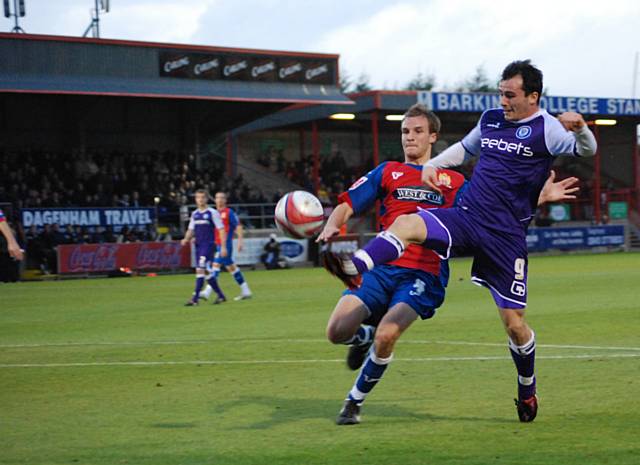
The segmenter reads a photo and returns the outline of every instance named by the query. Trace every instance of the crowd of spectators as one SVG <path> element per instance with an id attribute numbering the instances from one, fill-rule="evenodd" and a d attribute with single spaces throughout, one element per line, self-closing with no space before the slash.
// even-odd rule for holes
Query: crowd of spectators
<path id="1" fill-rule="evenodd" d="M 228 188 L 231 180 L 224 178 L 224 160 L 214 156 L 204 157 L 207 166 L 196 167 L 196 156 L 191 154 L 171 152 L 124 153 L 120 152 L 103 153 L 98 151 L 82 154 L 60 153 L 30 151 L 25 152 L 1 153 L 0 168 L 3 174 L 3 183 L 0 187 L 0 200 L 11 202 L 17 209 L 24 207 L 100 206 L 105 207 L 152 206 L 156 197 L 162 206 L 172 207 L 191 203 L 194 190 L 203 187 L 213 191 Z M 242 192 L 243 185 L 233 183 L 234 193 Z"/>
<path id="2" fill-rule="evenodd" d="M 161 225 L 164 212 L 169 218 L 166 223 L 175 223 L 175 229 L 170 233 L 176 233 L 180 209 L 193 203 L 193 192 L 203 187 L 213 194 L 219 190 L 227 192 L 229 204 L 255 204 L 240 209 L 239 213 L 246 227 L 266 227 L 264 218 L 265 210 L 256 204 L 275 204 L 284 193 L 281 189 L 268 197 L 257 186 L 249 186 L 241 175 L 231 178 L 225 175 L 226 159 L 213 155 L 202 157 L 200 167 L 194 155 L 187 153 L 154 151 L 141 153 L 105 152 L 96 150 L 81 154 L 43 151 L 0 152 L 0 169 L 3 174 L 3 181 L 0 185 L 0 202 L 11 204 L 10 215 L 19 242 L 26 248 L 30 261 L 46 272 L 55 271 L 55 246 L 62 244 L 128 242 L 156 240 L 156 227 L 115 231 L 106 228 L 60 227 L 52 225 L 40 230 L 33 228 L 25 232 L 18 221 L 17 213 L 22 208 L 67 207 L 157 207 Z M 319 188 L 315 193 L 325 206 L 335 205 L 338 195 L 372 167 L 372 156 L 363 164 L 349 164 L 340 150 L 335 148 L 329 153 L 321 154 L 319 169 Z M 314 191 L 313 156 L 307 155 L 293 160 L 285 158 L 284 150 L 271 147 L 256 156 L 256 160 L 262 166 L 309 191 Z M 592 181 L 582 182 L 578 200 L 572 204 L 573 219 L 588 220 L 592 218 Z M 573 171 L 571 167 L 557 166 L 558 177 L 563 178 Z M 473 163 L 460 168 L 467 179 L 472 175 Z M 546 220 L 544 209 L 538 219 L 542 225 Z M 610 191 L 616 187 L 609 182 L 603 191 Z M 606 207 L 607 193 L 603 192 L 602 206 Z"/>
<path id="3" fill-rule="evenodd" d="M 360 175 L 372 168 L 371 164 L 350 166 L 341 151 L 335 150 L 326 155 L 321 153 L 319 167 L 319 188 L 316 194 L 324 205 L 330 205 L 335 204 L 338 195 L 351 185 Z M 313 171 L 314 167 L 312 154 L 305 155 L 293 161 L 286 159 L 282 149 L 276 150 L 272 145 L 257 155 L 257 162 L 262 166 L 277 174 L 282 175 L 291 182 L 300 186 L 307 191 L 315 192 Z M 271 199 L 272 204 L 276 202 L 285 192 L 277 191 Z"/>

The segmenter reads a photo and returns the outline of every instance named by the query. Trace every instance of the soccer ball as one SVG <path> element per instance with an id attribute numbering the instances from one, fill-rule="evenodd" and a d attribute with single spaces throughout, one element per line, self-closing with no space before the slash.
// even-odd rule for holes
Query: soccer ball
<path id="1" fill-rule="evenodd" d="M 290 237 L 299 239 L 310 238 L 319 233 L 323 226 L 324 218 L 324 211 L 321 202 L 312 194 L 308 192 L 299 190 L 285 194 L 278 202 L 275 209 L 275 222 L 278 229 L 284 234 Z"/>

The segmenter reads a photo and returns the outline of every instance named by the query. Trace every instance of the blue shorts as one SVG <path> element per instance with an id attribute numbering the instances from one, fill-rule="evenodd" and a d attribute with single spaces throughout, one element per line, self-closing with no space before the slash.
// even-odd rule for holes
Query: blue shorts
<path id="1" fill-rule="evenodd" d="M 233 248 L 232 244 L 227 244 L 227 256 L 223 258 L 220 254 L 220 246 L 216 246 L 216 251 L 214 261 L 214 263 L 221 265 L 226 267 L 234 265 L 235 263 L 233 259 Z"/>
<path id="2" fill-rule="evenodd" d="M 365 304 L 370 313 L 366 323 L 376 326 L 391 307 L 399 303 L 404 303 L 408 305 L 423 319 L 431 318 L 435 314 L 435 310 L 442 305 L 445 295 L 445 289 L 441 281 L 438 277 L 424 271 L 388 265 L 381 265 L 368 272 L 364 273 L 362 285 L 358 289 L 345 291 L 342 295 L 355 295 Z"/>
<path id="3" fill-rule="evenodd" d="M 470 214 L 460 208 L 440 209 L 421 210 L 417 213 L 425 222 L 429 236 L 423 245 L 435 251 L 443 258 L 447 258 L 451 255 L 473 255 L 473 262 L 471 274 L 474 283 L 488 288 L 491 292 L 495 302 L 499 307 L 519 309 L 526 307 L 528 258 L 525 232 L 521 235 L 505 233 L 487 228 L 474 221 Z"/>
<path id="4" fill-rule="evenodd" d="M 206 269 L 213 259 L 214 254 L 214 250 L 215 244 L 196 244 L 195 250 L 195 254 L 196 268 Z"/>

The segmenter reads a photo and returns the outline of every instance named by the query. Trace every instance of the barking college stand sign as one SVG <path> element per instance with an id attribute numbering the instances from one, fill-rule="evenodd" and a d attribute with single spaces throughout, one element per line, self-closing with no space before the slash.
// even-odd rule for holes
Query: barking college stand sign
<path id="1" fill-rule="evenodd" d="M 593 114 L 617 116 L 640 116 L 640 99 L 606 98 L 553 96 L 542 96 L 540 106 L 553 114 L 571 111 L 587 114 Z M 489 109 L 500 107 L 500 96 L 493 93 L 465 93 L 420 91 L 417 96 L 417 100 L 433 111 L 472 112 L 483 112 Z"/>

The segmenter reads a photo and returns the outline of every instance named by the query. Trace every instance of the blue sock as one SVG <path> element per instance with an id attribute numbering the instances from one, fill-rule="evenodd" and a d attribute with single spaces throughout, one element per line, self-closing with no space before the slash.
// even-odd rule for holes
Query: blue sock
<path id="1" fill-rule="evenodd" d="M 342 343 L 348 345 L 354 345 L 361 346 L 370 343 L 373 339 L 375 332 L 375 327 L 368 325 L 361 325 L 356 332 L 353 337 Z"/>
<path id="2" fill-rule="evenodd" d="M 192 299 L 194 302 L 198 302 L 199 298 L 200 291 L 201 291 L 204 285 L 205 280 L 205 276 L 203 275 L 196 275 L 196 281 L 194 294 Z"/>
<path id="3" fill-rule="evenodd" d="M 352 258 L 353 263 L 360 274 L 372 269 L 377 265 L 390 262 L 401 256 L 404 251 L 404 246 L 401 240 L 391 232 L 384 231 L 375 238 L 366 244 L 364 248 L 357 251 Z"/>
<path id="4" fill-rule="evenodd" d="M 523 400 L 529 398 L 536 393 L 536 381 L 534 373 L 535 357 L 535 351 L 536 345 L 534 332 L 532 331 L 531 339 L 522 346 L 518 346 L 509 338 L 509 349 L 518 373 L 518 399 Z"/>
<path id="5" fill-rule="evenodd" d="M 242 286 L 241 285 L 245 282 L 243 275 L 238 267 L 235 272 L 234 271 L 233 276 L 238 285 Z"/>
<path id="6" fill-rule="evenodd" d="M 218 279 L 219 276 L 221 271 L 219 268 L 212 268 L 211 271 L 211 276 L 215 278 L 216 279 Z"/>
<path id="7" fill-rule="evenodd" d="M 360 371 L 355 383 L 348 395 L 347 399 L 351 400 L 360 405 L 382 377 L 388 365 L 393 358 L 393 354 L 386 359 L 378 358 L 375 354 L 375 347 L 372 348 Z"/>
<path id="8" fill-rule="evenodd" d="M 207 282 L 218 296 L 219 297 L 223 299 L 225 299 L 226 298 L 219 285 L 215 275 L 213 273 L 208 276 Z"/>

